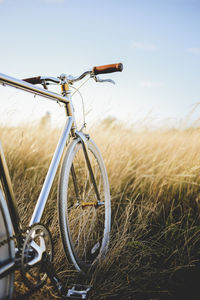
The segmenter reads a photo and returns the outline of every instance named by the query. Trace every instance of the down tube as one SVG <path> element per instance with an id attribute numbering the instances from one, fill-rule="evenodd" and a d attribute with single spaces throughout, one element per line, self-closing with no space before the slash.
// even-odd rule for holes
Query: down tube
<path id="1" fill-rule="evenodd" d="M 53 181 L 60 162 L 60 160 L 62 156 L 72 125 L 73 120 L 72 117 L 68 117 L 68 120 L 65 126 L 61 136 L 59 140 L 58 144 L 53 157 L 47 174 L 40 194 L 35 208 L 30 222 L 28 226 L 31 226 L 36 223 L 40 222 L 43 213 L 47 200 Z"/>

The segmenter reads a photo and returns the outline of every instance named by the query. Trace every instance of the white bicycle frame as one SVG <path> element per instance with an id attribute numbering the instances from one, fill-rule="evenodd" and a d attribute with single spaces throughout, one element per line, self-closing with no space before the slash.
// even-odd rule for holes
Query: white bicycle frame
<path id="1" fill-rule="evenodd" d="M 87 162 L 88 158 L 86 139 L 85 135 L 81 132 L 77 130 L 75 118 L 73 110 L 70 92 L 69 90 L 66 91 L 65 96 L 60 95 L 33 85 L 22 80 L 19 80 L 9 76 L 0 73 L 0 84 L 11 86 L 52 100 L 61 102 L 65 104 L 67 113 L 68 114 L 66 123 L 63 130 L 58 143 L 47 173 L 45 180 L 32 216 L 29 225 L 30 226 L 36 223 L 40 222 L 42 217 L 49 194 L 55 176 L 70 133 L 71 130 L 72 136 L 77 136 L 80 140 L 82 142 L 85 155 Z M 10 214 L 14 229 L 17 235 L 20 231 L 20 219 L 17 212 L 16 203 L 7 166 L 2 147 L 0 147 L 0 168 L 3 184 L 7 193 L 7 200 Z M 87 163 L 91 177 L 93 172 L 90 168 L 90 162 Z M 96 186 L 96 182 L 93 182 L 95 190 L 97 190 L 97 199 L 99 199 L 98 194 L 98 190 Z M 63 86 L 67 83 L 63 82 Z"/>
<path id="2" fill-rule="evenodd" d="M 10 86 L 54 101 L 63 103 L 65 107 L 67 119 L 64 128 L 60 137 L 54 154 L 52 159 L 39 196 L 30 221 L 29 226 L 33 225 L 40 222 L 43 214 L 50 191 L 57 171 L 63 154 L 67 144 L 67 141 L 70 135 L 83 145 L 82 147 L 91 182 L 93 186 L 97 201 L 92 202 L 88 205 L 99 206 L 104 205 L 104 203 L 101 199 L 92 167 L 90 162 L 87 143 L 89 136 L 83 133 L 81 128 L 80 132 L 77 129 L 69 85 L 84 78 L 87 74 L 97 82 L 109 82 L 114 83 L 114 81 L 109 79 L 101 79 L 95 75 L 123 71 L 123 65 L 119 62 L 118 64 L 114 64 L 96 67 L 91 70 L 85 72 L 78 77 L 68 76 L 64 74 L 57 78 L 51 77 L 34 77 L 21 80 L 0 73 L 0 83 L 4 86 Z M 9 225 L 13 230 L 10 230 L 9 236 L 14 231 L 14 235 L 7 237 L 11 242 L 13 238 L 16 238 L 18 248 L 15 248 L 12 255 L 4 263 L 0 265 L 0 280 L 14 271 L 17 266 L 16 254 L 19 250 L 23 241 L 22 230 L 22 226 L 19 215 L 10 177 L 9 172 L 1 143 L 0 144 L 0 187 L 3 191 L 2 202 L 4 202 L 5 207 L 2 211 L 2 215 L 4 219 L 6 218 L 5 213 L 5 209 L 8 213 L 7 218 L 10 216 Z M 47 90 L 47 85 L 51 82 L 61 85 L 62 95 Z M 86 299 L 86 295 L 89 290 L 88 287 L 86 290 L 80 291 L 73 289 L 68 291 L 68 296 L 75 295 L 82 296 L 82 299 Z M 35 263 L 40 262 L 44 249 L 38 245 L 37 249 L 33 247 L 38 254 L 38 258 L 33 262 Z M 71 170 L 74 184 L 76 190 L 76 174 L 74 174 L 74 167 L 72 163 Z M 43 85 L 44 89 L 33 84 L 38 84 L 38 83 Z"/>
<path id="3" fill-rule="evenodd" d="M 20 80 L 0 73 L 0 84 L 10 86 L 40 96 L 59 102 L 64 103 L 67 117 L 67 120 L 61 135 L 51 162 L 42 188 L 30 221 L 29 226 L 31 226 L 41 221 L 41 220 L 46 204 L 59 164 L 67 143 L 67 141 L 71 132 L 71 136 L 78 139 L 82 145 L 86 163 L 94 190 L 97 201 L 90 205 L 100 206 L 105 204 L 101 200 L 96 181 L 89 158 L 87 143 L 89 136 L 84 134 L 82 131 L 78 131 L 76 124 L 69 85 L 84 78 L 87 74 L 97 82 L 109 82 L 114 83 L 114 81 L 109 79 L 101 79 L 95 75 L 99 74 L 110 73 L 124 70 L 123 69 L 123 65 L 120 63 L 114 64 L 96 67 L 91 70 L 85 72 L 78 77 L 68 76 L 62 74 L 59 78 L 49 77 L 36 77 Z M 10 177 L 6 161 L 1 144 L 0 145 L 0 183 L 4 192 L 11 220 L 15 235 L 17 237 L 18 249 L 20 246 L 20 242 L 22 238 L 21 233 L 22 226 L 18 212 Z M 47 90 L 47 85 L 51 82 L 61 85 L 62 95 Z M 10 270 L 11 267 L 8 262 L 6 267 L 0 267 L 0 277 L 3 277 L 6 271 Z M 38 83 L 42 84 L 44 88 L 41 88 L 33 84 L 38 84 Z M 13 261 L 11 265 L 15 264 Z"/>

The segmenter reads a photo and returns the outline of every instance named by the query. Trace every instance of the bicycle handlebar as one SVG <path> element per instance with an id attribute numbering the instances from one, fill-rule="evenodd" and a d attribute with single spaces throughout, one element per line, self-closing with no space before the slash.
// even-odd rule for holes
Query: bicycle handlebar
<path id="1" fill-rule="evenodd" d="M 123 64 L 121 63 L 116 63 L 118 64 L 113 64 L 98 66 L 93 67 L 93 70 L 92 71 L 94 75 L 109 73 L 116 72 L 122 72 L 123 68 Z"/>
<path id="2" fill-rule="evenodd" d="M 28 78 L 22 80 L 32 84 L 44 84 L 45 80 L 47 82 L 53 82 L 58 84 L 60 83 L 60 79 L 65 79 L 69 82 L 72 83 L 78 81 L 82 79 L 87 75 L 91 75 L 89 76 L 96 79 L 96 75 L 101 74 L 103 74 L 115 72 L 122 72 L 123 68 L 123 64 L 121 63 L 116 63 L 118 64 L 113 64 L 98 66 L 93 67 L 92 70 L 84 72 L 80 76 L 76 77 L 70 76 L 72 75 L 67 76 L 64 74 L 57 78 L 52 77 L 48 77 L 40 76 Z M 96 80 L 97 82 L 100 80 Z"/>

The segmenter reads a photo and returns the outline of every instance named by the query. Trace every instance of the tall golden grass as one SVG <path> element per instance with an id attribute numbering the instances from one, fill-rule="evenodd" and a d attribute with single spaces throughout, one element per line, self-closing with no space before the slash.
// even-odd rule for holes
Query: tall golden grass
<path id="1" fill-rule="evenodd" d="M 90 299 L 143 299 L 147 300 L 185 299 L 189 300 L 200 299 L 199 286 L 200 270 L 199 266 L 200 252 L 200 220 L 199 216 L 200 208 L 200 130 L 191 128 L 186 130 L 173 129 L 149 131 L 145 130 L 140 132 L 125 128 L 123 124 L 105 121 L 100 124 L 91 134 L 101 150 L 107 168 L 110 185 L 112 206 L 112 224 L 110 248 L 105 260 L 90 278 L 85 279 L 80 277 L 73 269 L 66 260 L 61 244 L 57 218 L 57 184 L 55 180 L 42 221 L 49 226 L 52 233 L 55 245 L 54 266 L 67 285 L 75 281 L 93 285 Z M 40 191 L 53 153 L 59 136 L 58 130 L 28 126 L 24 126 L 16 128 L 0 127 L 1 138 L 6 156 L 23 224 L 27 224 Z M 53 299 L 57 295 L 50 283 L 40 291 L 30 297 L 30 299 Z"/>

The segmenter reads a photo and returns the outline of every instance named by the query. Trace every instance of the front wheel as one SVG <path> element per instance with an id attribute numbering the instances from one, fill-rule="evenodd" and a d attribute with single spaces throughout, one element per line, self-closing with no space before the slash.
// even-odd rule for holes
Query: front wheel
<path id="1" fill-rule="evenodd" d="M 59 218 L 62 240 L 65 252 L 70 262 L 74 264 L 75 268 L 80 272 L 86 273 L 98 263 L 105 255 L 108 248 L 110 228 L 111 218 L 111 210 L 109 185 L 105 166 L 101 155 L 95 143 L 91 140 L 87 140 L 88 155 L 99 194 L 100 200 L 97 196 L 89 169 L 80 139 L 73 140 L 65 154 L 61 170 L 59 182 L 59 193 L 58 202 Z"/>

